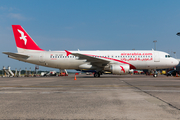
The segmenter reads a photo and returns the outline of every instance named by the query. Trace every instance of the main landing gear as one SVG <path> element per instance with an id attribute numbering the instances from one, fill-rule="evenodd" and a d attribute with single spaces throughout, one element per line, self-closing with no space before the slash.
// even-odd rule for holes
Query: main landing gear
<path id="1" fill-rule="evenodd" d="M 100 77 L 101 73 L 102 72 L 95 72 L 94 75 L 94 77 Z"/>

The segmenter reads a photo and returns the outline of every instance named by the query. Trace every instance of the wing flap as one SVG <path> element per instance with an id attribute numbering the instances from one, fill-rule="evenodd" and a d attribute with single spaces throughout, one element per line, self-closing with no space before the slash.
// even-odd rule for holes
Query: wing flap
<path id="1" fill-rule="evenodd" d="M 7 52 L 3 52 L 3 54 L 5 54 L 11 57 L 12 55 L 12 57 L 26 59 L 30 57 L 28 55 L 24 55 L 16 53 Z"/>

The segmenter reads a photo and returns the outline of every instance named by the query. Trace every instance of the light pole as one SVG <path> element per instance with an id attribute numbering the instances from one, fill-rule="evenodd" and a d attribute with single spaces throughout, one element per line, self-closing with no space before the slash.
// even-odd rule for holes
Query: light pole
<path id="1" fill-rule="evenodd" d="M 176 56 L 176 52 L 173 52 L 175 56 L 176 59 L 177 57 Z"/>
<path id="2" fill-rule="evenodd" d="M 154 48 L 156 51 L 156 44 L 157 40 L 152 41 L 154 42 L 155 48 Z"/>
<path id="3" fill-rule="evenodd" d="M 180 36 L 180 32 L 179 32 L 175 35 Z"/>

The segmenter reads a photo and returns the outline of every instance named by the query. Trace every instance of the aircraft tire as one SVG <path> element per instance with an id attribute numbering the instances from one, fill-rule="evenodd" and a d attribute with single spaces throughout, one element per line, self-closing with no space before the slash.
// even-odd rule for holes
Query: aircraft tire
<path id="1" fill-rule="evenodd" d="M 95 74 L 94 72 L 94 77 L 100 77 L 100 74 L 96 72 Z"/>
<path id="2" fill-rule="evenodd" d="M 98 74 L 98 77 L 100 77 L 100 74 Z"/>

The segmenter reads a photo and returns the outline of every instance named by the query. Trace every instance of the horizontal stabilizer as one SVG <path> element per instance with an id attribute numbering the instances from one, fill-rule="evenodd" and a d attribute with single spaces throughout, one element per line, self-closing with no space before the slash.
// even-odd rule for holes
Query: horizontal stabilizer
<path id="1" fill-rule="evenodd" d="M 26 59 L 30 57 L 28 55 L 24 55 L 17 53 L 5 52 L 2 53 L 5 54 L 9 56 L 13 56 L 12 57 Z"/>

